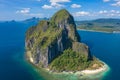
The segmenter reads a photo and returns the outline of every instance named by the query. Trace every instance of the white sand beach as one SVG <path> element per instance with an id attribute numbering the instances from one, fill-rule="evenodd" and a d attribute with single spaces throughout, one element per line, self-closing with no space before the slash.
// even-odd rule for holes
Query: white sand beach
<path id="1" fill-rule="evenodd" d="M 49 68 L 46 68 L 46 70 L 54 74 L 71 74 L 82 75 L 80 74 L 84 75 L 88 75 L 97 74 L 102 72 L 106 72 L 109 68 L 109 66 L 103 62 L 105 64 L 103 66 L 97 69 L 93 70 L 85 70 L 73 72 L 71 71 L 68 72 L 64 71 L 59 73 L 51 71 Z"/>
<path id="2" fill-rule="evenodd" d="M 85 31 L 96 32 L 107 33 L 112 33 L 114 32 L 102 31 L 93 30 L 81 29 L 76 29 L 78 30 Z"/>
<path id="3" fill-rule="evenodd" d="M 95 74 L 106 71 L 108 68 L 108 67 L 105 63 L 104 66 L 98 69 L 92 70 L 85 70 L 81 71 L 81 73 L 86 74 Z"/>

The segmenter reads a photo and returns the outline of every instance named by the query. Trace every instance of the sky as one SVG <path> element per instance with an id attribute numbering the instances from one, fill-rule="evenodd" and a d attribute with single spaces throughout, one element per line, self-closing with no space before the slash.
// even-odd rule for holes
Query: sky
<path id="1" fill-rule="evenodd" d="M 46 17 L 48 18 L 52 16 L 55 12 L 61 9 L 66 9 L 74 16 L 75 20 L 88 20 L 100 18 L 120 18 L 120 0 L 0 0 L 0 21 L 15 20 L 22 20 L 27 19 L 33 17 L 37 17 L 42 18 Z"/>

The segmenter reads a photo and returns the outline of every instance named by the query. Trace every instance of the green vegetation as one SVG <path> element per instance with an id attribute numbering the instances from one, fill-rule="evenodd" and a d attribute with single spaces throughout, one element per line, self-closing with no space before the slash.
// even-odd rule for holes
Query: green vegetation
<path id="1" fill-rule="evenodd" d="M 67 27 L 69 28 L 69 32 L 68 34 L 70 38 L 70 39 L 74 41 L 75 39 L 75 41 L 79 41 L 79 37 L 77 36 L 79 36 L 76 30 L 76 28 L 73 16 L 65 9 L 63 9 L 59 11 L 55 14 L 53 16 L 51 19 L 51 22 L 54 22 L 56 26 L 57 25 L 61 25 L 63 28 L 64 26 Z M 67 26 L 65 26 L 65 25 L 66 25 Z M 69 27 L 68 26 L 69 24 Z"/>
<path id="2" fill-rule="evenodd" d="M 60 23 L 65 21 L 67 19 L 72 20 L 71 22 L 72 24 L 73 22 L 72 23 L 73 19 L 73 18 L 66 9 L 63 9 L 59 11 L 55 14 L 53 16 L 51 19 L 51 21 L 56 22 L 54 23 L 59 24 L 60 21 Z"/>
<path id="3" fill-rule="evenodd" d="M 82 29 L 89 30 L 102 31 L 107 32 L 120 31 L 120 19 L 96 19 L 98 20 L 86 21 L 76 21 L 77 27 L 77 29 Z"/>
<path id="4" fill-rule="evenodd" d="M 29 30 L 27 30 L 31 32 L 32 30 L 32 33 L 26 32 L 28 33 L 27 36 L 28 38 L 26 39 L 34 39 L 33 42 L 34 42 L 33 47 L 34 50 L 37 50 L 34 48 L 40 47 L 38 48 L 43 49 L 47 48 L 47 46 L 53 43 L 54 43 L 54 42 L 57 38 L 57 37 L 61 36 L 62 32 L 62 27 L 60 30 L 58 27 L 57 28 L 55 24 L 51 22 L 52 23 L 48 23 L 47 21 L 42 21 L 38 24 L 39 25 L 33 28 L 32 26 Z M 46 26 L 46 30 L 45 28 Z"/>
<path id="5" fill-rule="evenodd" d="M 49 67 L 51 70 L 59 72 L 64 71 L 78 71 L 86 69 L 93 69 L 98 68 L 102 66 L 102 64 L 103 63 L 99 62 L 99 60 L 94 57 L 93 60 L 88 60 L 86 56 L 84 55 L 86 54 L 81 53 L 77 53 L 71 49 L 68 49 L 64 51 L 63 54 L 54 60 L 52 62 L 49 66 Z"/>
<path id="6" fill-rule="evenodd" d="M 93 69 L 98 68 L 102 66 L 102 63 L 97 59 L 92 57 L 92 56 L 90 53 L 88 46 L 84 44 L 79 42 L 80 40 L 79 34 L 78 33 L 76 29 L 76 26 L 74 20 L 72 16 L 69 12 L 64 9 L 63 9 L 59 11 L 48 21 L 42 20 L 44 21 L 40 21 L 38 25 L 34 27 L 32 27 L 27 31 L 26 36 L 26 48 L 28 53 L 27 57 L 30 59 L 32 59 L 32 63 L 40 67 L 46 68 L 49 67 L 51 71 L 52 70 L 57 72 L 66 71 L 77 71 L 87 69 Z M 91 25 L 90 23 L 89 25 Z"/>
<path id="7" fill-rule="evenodd" d="M 100 27 L 93 27 L 95 26 L 91 27 L 83 26 L 79 26 L 77 27 L 78 31 L 80 29 L 90 30 L 99 31 L 107 32 L 111 32 L 116 31 L 116 30 L 112 28 Z"/>
<path id="8" fill-rule="evenodd" d="M 38 35 L 40 35 L 38 38 L 38 39 L 35 44 L 38 45 L 39 43 L 39 47 L 43 49 L 44 49 L 49 45 L 54 42 L 57 38 L 58 37 L 61 35 L 62 31 L 62 29 L 53 28 L 55 29 L 53 29 L 52 27 L 51 29 L 47 29 L 47 31 L 45 32 L 40 32 L 42 33 Z"/>

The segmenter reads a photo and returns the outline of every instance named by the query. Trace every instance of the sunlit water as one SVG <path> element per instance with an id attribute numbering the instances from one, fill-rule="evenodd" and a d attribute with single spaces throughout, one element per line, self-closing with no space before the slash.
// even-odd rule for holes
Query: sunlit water
<path id="1" fill-rule="evenodd" d="M 56 77 L 52 77 L 51 74 L 48 73 L 41 70 L 38 70 L 28 63 L 26 61 L 24 56 L 25 54 L 24 46 L 25 32 L 27 29 L 27 27 L 17 26 L 13 25 L 15 26 L 2 25 L 4 26 L 0 26 L 1 30 L 0 28 L 0 80 L 47 80 L 45 79 L 51 80 L 49 79 L 54 80 L 54 79 L 57 80 L 79 80 L 79 77 L 75 75 L 56 75 Z M 109 80 L 118 80 L 120 75 L 120 63 L 119 65 L 120 57 L 120 34 L 104 33 L 97 32 L 81 31 L 77 31 L 80 33 L 81 37 L 81 41 L 87 44 L 90 48 L 92 54 L 93 54 L 106 63 L 110 66 L 111 70 L 110 72 L 104 74 L 104 75 L 102 74 L 97 77 L 96 78 L 96 80 L 102 80 L 100 79 Z M 89 76 L 92 77 L 98 76 L 99 75 L 93 75 L 95 76 Z M 85 80 L 87 80 L 86 78 Z M 90 80 L 89 78 L 88 80 Z"/>

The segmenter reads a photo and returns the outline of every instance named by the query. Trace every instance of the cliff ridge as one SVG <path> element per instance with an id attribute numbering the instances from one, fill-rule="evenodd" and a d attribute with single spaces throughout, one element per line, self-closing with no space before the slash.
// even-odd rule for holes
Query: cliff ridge
<path id="1" fill-rule="evenodd" d="M 76 29 L 76 27 L 73 16 L 67 11 L 67 10 L 63 9 L 53 15 L 53 16 L 50 20 L 46 21 L 40 21 L 38 25 L 30 28 L 29 29 L 26 33 L 26 46 L 27 56 L 28 60 L 29 60 L 34 64 L 40 67 L 46 68 L 48 67 L 52 70 L 58 71 L 62 71 L 62 68 L 58 68 L 61 70 L 57 70 L 57 68 L 55 67 L 60 67 L 55 65 L 57 64 L 64 65 L 64 67 L 66 63 L 68 67 L 64 68 L 69 70 L 74 70 L 81 66 L 82 64 L 85 65 L 85 64 L 90 65 L 88 64 L 89 62 L 87 61 L 93 60 L 93 58 L 90 53 L 88 46 L 83 43 L 80 42 L 80 37 Z M 68 68 L 71 63 L 71 62 L 73 63 L 79 64 L 80 61 L 80 65 L 75 65 L 76 68 L 72 69 L 75 66 L 73 65 L 68 69 Z M 85 68 L 81 68 L 78 70 L 83 69 L 89 67 L 87 66 L 83 67 Z M 68 60 L 72 61 L 70 62 L 66 60 Z M 59 57 L 63 56 L 62 57 L 62 58 Z M 73 58 L 77 57 L 76 58 L 76 59 Z M 58 62 L 62 61 L 61 62 L 61 63 Z M 64 64 L 63 62 L 64 60 Z"/>

